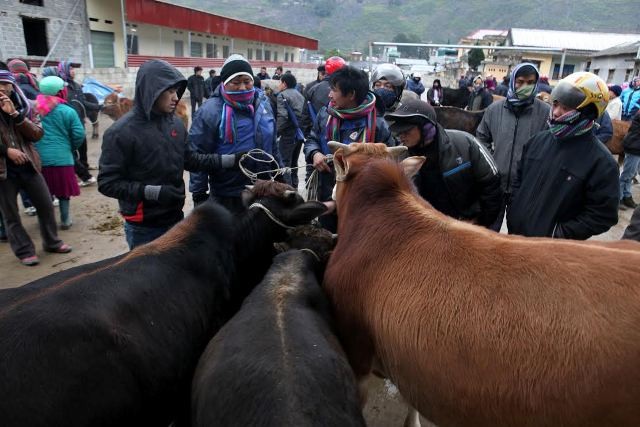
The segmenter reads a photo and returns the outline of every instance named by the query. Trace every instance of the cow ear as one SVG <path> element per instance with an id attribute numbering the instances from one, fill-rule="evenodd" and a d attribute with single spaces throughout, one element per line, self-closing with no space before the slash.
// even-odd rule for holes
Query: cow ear
<path id="1" fill-rule="evenodd" d="M 401 162 L 405 174 L 409 179 L 416 175 L 426 160 L 426 157 L 422 156 L 413 156 L 409 157 Z"/>
<path id="2" fill-rule="evenodd" d="M 344 181 L 348 173 L 349 169 L 349 165 L 345 158 L 344 153 L 344 149 L 341 148 L 334 153 L 333 161 L 335 170 L 336 180 L 337 182 Z"/>
<path id="3" fill-rule="evenodd" d="M 324 203 L 315 201 L 308 201 L 297 206 L 288 212 L 287 215 L 286 223 L 293 226 L 307 224 L 325 212 L 327 208 Z"/>

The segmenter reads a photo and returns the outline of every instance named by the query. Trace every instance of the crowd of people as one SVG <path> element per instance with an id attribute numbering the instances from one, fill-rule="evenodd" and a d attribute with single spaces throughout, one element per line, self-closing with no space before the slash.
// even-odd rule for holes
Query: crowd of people
<path id="1" fill-rule="evenodd" d="M 264 66 L 257 74 L 244 56 L 233 54 L 205 80 L 201 66 L 188 79 L 162 59 L 147 61 L 137 72 L 134 109 L 105 131 L 99 163 L 98 188 L 103 195 L 117 199 L 130 249 L 154 240 L 182 219 L 185 198 L 184 171 L 190 172 L 188 189 L 195 205 L 212 199 L 237 214 L 245 211 L 241 191 L 255 179 L 274 179 L 299 187 L 297 164 L 303 151 L 308 176 L 317 176 L 317 190 L 311 195 L 331 207 L 335 178 L 328 142 L 382 142 L 389 146 L 406 145 L 410 156 L 423 156 L 427 159 L 413 180 L 420 195 L 443 214 L 500 232 L 506 219 L 509 234 L 583 240 L 606 231 L 617 223 L 619 206 L 637 207 L 631 196 L 631 182 L 640 165 L 640 76 L 624 90 L 619 86 L 608 87 L 598 76 L 585 72 L 571 74 L 551 88 L 533 63 L 517 64 L 499 85 L 492 77 L 462 77 L 460 87 L 470 88 L 468 109 L 485 111 L 475 135 L 441 127 L 433 107 L 441 104 L 444 90 L 439 79 L 426 91 L 419 73 L 407 76 L 394 64 L 380 64 L 370 75 L 333 56 L 317 69 L 317 79 L 303 86 L 293 74 L 278 67 L 270 77 Z M 71 64 L 67 62 L 44 70 L 45 77 L 38 83 L 24 63 L 10 64 L 0 71 L 0 209 L 4 222 L 0 234 L 25 266 L 39 262 L 32 242 L 21 224 L 16 197 L 22 189 L 36 210 L 45 250 L 65 253 L 72 249 L 58 238 L 52 196 L 59 202 L 61 230 L 71 228 L 70 198 L 79 194 L 79 187 L 96 179 L 82 174 L 87 171 L 83 111 L 98 107 L 85 101 Z M 632 122 L 624 142 L 626 155 L 621 175 L 603 142 L 612 117 Z M 188 89 L 192 108 L 192 124 L 188 130 L 174 115 L 178 102 Z M 637 239 L 640 234 L 640 207 L 634 214 L 625 237 Z M 318 219 L 325 228 L 336 232 L 338 220 L 335 211 Z M 550 93 L 551 106 L 535 97 L 541 90 Z M 261 88 L 266 80 L 277 80 L 277 87 Z M 505 97 L 494 102 L 494 93 Z"/>

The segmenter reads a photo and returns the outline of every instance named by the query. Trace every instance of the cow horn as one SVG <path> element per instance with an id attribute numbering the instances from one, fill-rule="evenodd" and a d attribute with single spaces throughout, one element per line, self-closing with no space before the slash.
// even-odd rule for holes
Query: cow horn
<path id="1" fill-rule="evenodd" d="M 245 185 L 245 188 L 250 191 L 253 191 L 254 187 L 254 185 Z"/>
<path id="2" fill-rule="evenodd" d="M 284 196 L 288 198 L 294 195 L 296 195 L 298 194 L 297 191 L 293 190 L 285 190 L 284 192 Z"/>
<path id="3" fill-rule="evenodd" d="M 335 153 L 339 148 L 344 148 L 348 147 L 348 145 L 335 141 L 329 141 L 328 144 L 329 150 L 330 148 L 331 153 Z"/>
<path id="4" fill-rule="evenodd" d="M 391 157 L 396 158 L 401 156 L 407 152 L 408 151 L 408 147 L 404 146 L 395 146 L 393 147 L 389 147 L 388 146 L 387 151 Z"/>

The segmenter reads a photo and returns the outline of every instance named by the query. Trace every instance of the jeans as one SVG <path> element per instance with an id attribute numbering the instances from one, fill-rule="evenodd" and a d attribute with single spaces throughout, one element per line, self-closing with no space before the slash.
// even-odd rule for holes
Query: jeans
<path id="1" fill-rule="evenodd" d="M 638 169 L 640 165 L 640 156 L 630 154 L 626 153 L 621 174 L 619 182 L 620 184 L 620 199 L 632 196 L 631 191 L 631 185 L 633 177 L 638 173 Z"/>
<path id="2" fill-rule="evenodd" d="M 153 227 L 142 226 L 125 221 L 125 225 L 124 227 L 126 240 L 130 250 L 131 250 L 138 246 L 151 242 L 161 236 L 172 227 L 172 225 Z"/>

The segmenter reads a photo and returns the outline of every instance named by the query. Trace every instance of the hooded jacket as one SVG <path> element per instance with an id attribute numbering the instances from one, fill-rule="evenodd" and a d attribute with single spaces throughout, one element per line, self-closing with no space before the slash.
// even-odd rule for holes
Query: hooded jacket
<path id="1" fill-rule="evenodd" d="M 189 148 L 186 142 L 187 134 L 182 121 L 176 118 L 174 114 L 158 115 L 151 110 L 158 97 L 166 90 L 174 86 L 178 87 L 178 99 L 182 96 L 186 87 L 186 79 L 172 65 L 160 60 L 152 60 L 143 64 L 138 71 L 136 83 L 134 108 L 110 127 L 104 134 L 98 179 L 98 189 L 104 195 L 118 199 L 121 214 L 127 221 L 146 226 L 163 226 L 175 224 L 183 218 L 183 201 L 169 206 L 144 199 L 144 186 L 149 185 L 171 185 L 184 191 L 183 170 L 214 170 L 219 167 L 219 158 L 195 154 Z"/>
<path id="2" fill-rule="evenodd" d="M 197 153 L 215 153 L 221 155 L 239 153 L 245 153 L 256 148 L 263 150 L 275 158 L 277 165 L 272 162 L 255 162 L 249 159 L 242 162 L 242 166 L 255 173 L 281 167 L 282 163 L 276 139 L 276 124 L 274 114 L 269 100 L 261 90 L 256 89 L 253 103 L 254 107 L 254 113 L 253 117 L 244 112 L 235 112 L 237 131 L 237 140 L 234 144 L 224 143 L 220 136 L 220 126 L 224 103 L 220 92 L 221 84 L 208 101 L 198 110 L 189 132 L 189 139 L 191 147 Z M 210 195 L 225 197 L 240 197 L 241 193 L 251 182 L 239 169 L 225 169 L 209 174 L 203 172 L 191 173 L 190 178 L 189 190 L 193 193 L 204 193 L 210 190 Z M 262 175 L 262 179 L 268 179 L 266 175 Z"/>
<path id="3" fill-rule="evenodd" d="M 511 193 L 511 185 L 516 175 L 517 169 L 517 163 L 521 157 L 524 145 L 533 135 L 548 128 L 547 122 L 550 112 L 550 106 L 536 98 L 531 105 L 525 106 L 519 111 L 511 107 L 506 99 L 491 104 L 486 110 L 476 132 L 477 139 L 487 147 L 492 153 L 501 176 L 503 192 Z"/>
<path id="4" fill-rule="evenodd" d="M 622 107 L 622 112 L 621 114 L 622 120 L 628 121 L 632 120 L 635 115 L 640 109 L 640 87 L 637 88 L 633 87 L 629 87 L 622 92 L 620 96 Z"/>
<path id="5" fill-rule="evenodd" d="M 507 222 L 509 233 L 533 237 L 554 237 L 583 240 L 606 231 L 618 222 L 618 205 L 619 191 L 618 168 L 607 148 L 590 132 L 580 136 L 559 140 L 548 130 L 534 136 L 524 147 L 516 179 L 513 184 L 513 200 L 507 211 Z"/>

